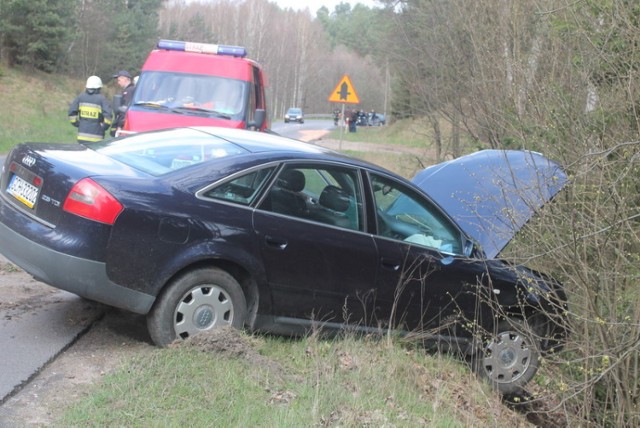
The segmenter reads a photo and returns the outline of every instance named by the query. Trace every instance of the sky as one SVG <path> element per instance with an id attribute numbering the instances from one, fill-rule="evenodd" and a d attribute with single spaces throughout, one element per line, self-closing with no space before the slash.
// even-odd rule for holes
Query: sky
<path id="1" fill-rule="evenodd" d="M 326 6 L 330 12 L 334 12 L 335 6 L 342 2 L 351 4 L 352 9 L 358 2 L 370 8 L 381 6 L 374 0 L 269 0 L 269 1 L 277 4 L 282 8 L 292 8 L 298 10 L 303 10 L 307 7 L 313 16 L 315 16 L 316 11 L 323 6 Z"/>

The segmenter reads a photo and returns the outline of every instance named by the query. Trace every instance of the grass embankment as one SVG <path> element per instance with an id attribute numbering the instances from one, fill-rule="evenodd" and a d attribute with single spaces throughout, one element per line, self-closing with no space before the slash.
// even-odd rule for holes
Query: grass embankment
<path id="1" fill-rule="evenodd" d="M 60 409 L 59 424 L 65 426 L 296 426 L 483 426 L 524 425 L 522 417 L 508 410 L 489 387 L 479 382 L 462 362 L 440 355 L 433 355 L 395 342 L 348 338 L 322 341 L 314 336 L 291 341 L 269 336 L 252 337 L 240 335 L 245 347 L 242 352 L 230 353 L 214 349 L 201 352 L 189 347 L 158 349 L 133 359 L 81 394 L 77 401 L 70 397 L 67 409 Z M 0 153 L 5 153 L 16 144 L 24 141 L 75 142 L 76 129 L 69 125 L 66 115 L 68 104 L 82 89 L 84 83 L 59 76 L 20 73 L 15 70 L 0 68 L 0 90 L 4 101 L 0 106 L 3 124 L 0 128 Z M 345 139 L 392 145 L 420 146 L 426 140 L 404 123 L 380 128 L 361 129 L 355 134 L 344 134 Z M 376 154 L 377 159 L 371 159 L 367 153 L 354 153 L 373 161 L 383 160 L 391 166 L 399 164 L 390 153 Z M 247 355 L 261 355 L 260 362 L 248 359 Z"/>
<path id="2" fill-rule="evenodd" d="M 353 133 L 338 129 L 331 132 L 325 139 L 332 139 L 344 142 L 344 153 L 382 166 L 397 173 L 406 178 L 411 178 L 419 171 L 430 165 L 436 163 L 435 151 L 432 147 L 431 133 L 421 121 L 412 119 L 399 121 L 389 125 L 380 127 L 357 127 L 357 131 Z M 356 150 L 350 149 L 350 143 L 365 143 L 383 147 L 386 150 Z"/>
<path id="3" fill-rule="evenodd" d="M 77 129 L 69 124 L 67 113 L 68 107 L 71 102 L 83 89 L 84 82 L 73 80 L 63 76 L 47 75 L 36 72 L 26 73 L 0 66 L 0 92 L 3 100 L 0 104 L 0 117 L 2 117 L 2 126 L 0 126 L 0 153 L 6 153 L 14 146 L 19 143 L 28 141 L 49 142 L 76 142 Z"/>
<path id="4" fill-rule="evenodd" d="M 0 65 L 0 92 L 2 99 L 0 106 L 0 115 L 2 122 L 0 129 L 0 153 L 6 153 L 18 143 L 29 142 L 76 143 L 77 129 L 69 123 L 67 114 L 69 105 L 77 95 L 84 90 L 85 80 L 72 79 L 66 76 L 47 74 L 35 71 L 26 72 L 11 68 L 7 68 Z M 109 101 L 119 89 L 115 85 L 114 81 L 108 82 L 104 81 L 102 92 Z"/>
<path id="5" fill-rule="evenodd" d="M 60 422 L 63 426 L 155 426 L 161 421 L 163 426 L 301 427 L 306 426 L 397 426 L 410 427 L 433 426 L 524 426 L 523 418 L 508 410 L 486 386 L 478 383 L 470 372 L 456 360 L 443 356 L 429 356 L 422 351 L 365 338 L 360 339 L 322 340 L 312 337 L 295 341 L 271 337 L 251 337 L 228 331 L 215 333 L 211 339 L 168 349 L 158 349 L 130 361 L 117 372 L 109 375 L 91 392 L 67 410 Z"/>

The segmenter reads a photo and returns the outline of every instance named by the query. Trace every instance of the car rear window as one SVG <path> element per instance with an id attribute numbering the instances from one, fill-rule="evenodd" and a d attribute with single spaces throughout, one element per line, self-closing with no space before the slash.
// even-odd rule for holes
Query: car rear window
<path id="1" fill-rule="evenodd" d="M 119 161 L 131 167 L 155 176 L 161 175 L 209 160 L 247 153 L 248 151 L 226 140 L 207 134 L 193 130 L 176 129 L 160 133 L 144 133 L 132 135 L 125 138 L 109 140 L 104 140 L 98 143 L 87 145 L 92 149 Z"/>

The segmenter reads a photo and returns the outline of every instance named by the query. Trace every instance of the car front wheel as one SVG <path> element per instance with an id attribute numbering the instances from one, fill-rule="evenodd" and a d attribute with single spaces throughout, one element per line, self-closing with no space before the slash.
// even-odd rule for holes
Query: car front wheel
<path id="1" fill-rule="evenodd" d="M 506 395 L 520 392 L 525 385 L 531 380 L 538 370 L 540 355 L 537 340 L 520 319 L 509 319 L 500 322 L 497 327 L 496 332 L 483 346 L 482 351 L 475 358 L 475 368 L 480 376 L 488 380 L 494 388 Z"/>
<path id="2" fill-rule="evenodd" d="M 243 327 L 246 316 L 246 300 L 243 292 L 237 281 L 225 271 L 215 268 L 200 268 L 186 273 L 174 280 L 160 295 L 147 316 L 147 324 L 150 335 L 154 343 L 159 346 L 165 347 L 177 339 L 184 339 L 199 333 L 223 326 L 231 326 L 239 329 Z"/>

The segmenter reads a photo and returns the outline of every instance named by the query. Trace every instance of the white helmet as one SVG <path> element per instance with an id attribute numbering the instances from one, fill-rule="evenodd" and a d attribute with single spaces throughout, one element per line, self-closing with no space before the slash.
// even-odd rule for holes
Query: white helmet
<path id="1" fill-rule="evenodd" d="M 86 88 L 89 89 L 100 89 L 102 86 L 102 80 L 97 76 L 91 76 L 87 79 L 86 84 Z"/>

